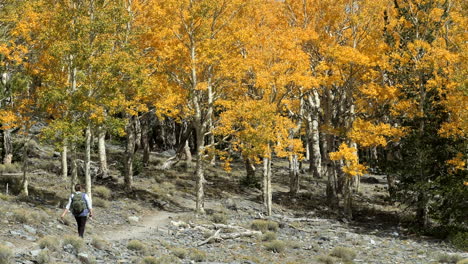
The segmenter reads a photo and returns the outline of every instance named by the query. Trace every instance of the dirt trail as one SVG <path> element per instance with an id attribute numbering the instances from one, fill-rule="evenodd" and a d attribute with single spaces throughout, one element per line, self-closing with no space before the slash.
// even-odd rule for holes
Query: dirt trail
<path id="1" fill-rule="evenodd" d="M 102 238 L 109 241 L 115 241 L 127 239 L 140 239 L 147 237 L 156 232 L 167 232 L 168 230 L 166 226 L 176 217 L 180 217 L 186 215 L 195 217 L 195 211 L 187 212 L 178 212 L 156 211 L 142 217 L 139 222 L 135 224 L 119 225 L 118 227 L 114 227 L 104 230 L 99 233 Z M 184 198 L 180 197 L 174 198 L 179 204 L 182 204 L 188 208 L 195 208 L 195 202 L 191 199 Z M 205 209 L 212 209 L 219 205 L 219 203 L 212 201 L 205 201 Z"/>
<path id="2" fill-rule="evenodd" d="M 181 213 L 174 213 L 163 211 L 159 211 L 148 215 L 144 216 L 140 221 L 135 224 L 122 225 L 117 228 L 112 228 L 104 231 L 100 233 L 101 237 L 106 240 L 111 241 L 115 241 L 127 239 L 140 239 L 150 235 L 155 232 L 167 232 L 167 228 L 165 226 L 170 223 L 171 219 L 176 216 L 181 215 Z"/>

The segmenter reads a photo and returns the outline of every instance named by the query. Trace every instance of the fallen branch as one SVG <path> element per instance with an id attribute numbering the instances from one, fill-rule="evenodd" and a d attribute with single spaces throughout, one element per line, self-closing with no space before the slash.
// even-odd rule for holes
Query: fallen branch
<path id="1" fill-rule="evenodd" d="M 251 230 L 243 232 L 234 233 L 230 233 L 220 234 L 220 233 L 222 229 L 218 229 L 214 234 L 207 239 L 197 244 L 197 246 L 200 246 L 208 243 L 215 242 L 219 242 L 223 240 L 239 238 L 240 237 L 250 237 L 258 235 L 262 235 L 260 231 L 255 231 Z"/>

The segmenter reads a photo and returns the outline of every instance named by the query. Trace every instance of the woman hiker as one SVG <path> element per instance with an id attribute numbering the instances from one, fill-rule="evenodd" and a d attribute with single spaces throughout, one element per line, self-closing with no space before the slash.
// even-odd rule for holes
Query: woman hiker
<path id="1" fill-rule="evenodd" d="M 63 219 L 68 211 L 71 211 L 75 218 L 77 223 L 79 236 L 83 238 L 86 222 L 89 214 L 90 219 L 93 215 L 92 205 L 91 201 L 86 193 L 82 192 L 82 187 L 80 184 L 76 184 L 74 190 L 75 188 L 75 193 L 72 193 L 69 198 L 68 202 L 60 218 Z"/>

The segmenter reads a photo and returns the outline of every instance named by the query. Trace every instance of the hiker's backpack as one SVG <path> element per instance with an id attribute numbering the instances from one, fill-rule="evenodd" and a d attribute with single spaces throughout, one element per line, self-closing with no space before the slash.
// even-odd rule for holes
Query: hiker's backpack
<path id="1" fill-rule="evenodd" d="M 70 209 L 73 215 L 75 216 L 79 216 L 87 207 L 86 202 L 84 197 L 85 195 L 85 193 L 79 193 L 81 194 L 75 193 L 73 197 L 72 198 Z"/>

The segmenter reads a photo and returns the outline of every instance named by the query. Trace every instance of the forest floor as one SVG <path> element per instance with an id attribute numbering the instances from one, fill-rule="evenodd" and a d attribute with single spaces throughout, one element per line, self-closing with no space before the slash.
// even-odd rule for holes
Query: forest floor
<path id="1" fill-rule="evenodd" d="M 13 170 L 1 176 L 0 199 L 0 263 L 11 251 L 13 263 L 252 263 L 415 263 L 454 263 L 464 258 L 468 258 L 468 254 L 457 250 L 444 241 L 429 237 L 419 236 L 406 227 L 404 213 L 401 208 L 389 202 L 384 177 L 377 175 L 366 175 L 362 180 L 361 188 L 355 199 L 353 220 L 347 220 L 339 213 L 325 206 L 325 181 L 302 174 L 301 191 L 295 198 L 288 194 L 288 177 L 287 162 L 279 160 L 274 163 L 273 194 L 274 205 L 272 217 L 264 217 L 260 193 L 259 189 L 243 187 L 240 182 L 244 172 L 241 164 L 234 163 L 232 173 L 225 172 L 217 166 L 209 166 L 206 171 L 206 214 L 199 216 L 194 215 L 195 185 L 192 168 L 187 169 L 185 163 L 179 163 L 173 169 L 165 171 L 158 170 L 157 165 L 166 158 L 165 153 L 153 153 L 151 165 L 144 169 L 138 166 L 133 191 L 129 193 L 123 190 L 123 180 L 116 176 L 120 173 L 118 163 L 112 163 L 112 178 L 95 181 L 93 201 L 95 209 L 95 217 L 88 222 L 84 241 L 77 238 L 75 221 L 70 213 L 62 223 L 59 217 L 69 192 L 68 183 L 57 176 L 60 167 L 59 158 L 50 153 L 33 160 L 34 168 L 31 172 L 31 193 L 29 198 L 5 195 L 5 182 L 13 183 L 21 174 Z M 117 160 L 118 150 L 110 160 Z"/>

